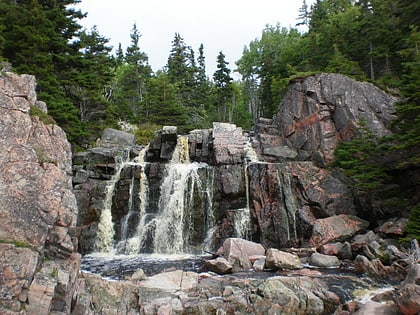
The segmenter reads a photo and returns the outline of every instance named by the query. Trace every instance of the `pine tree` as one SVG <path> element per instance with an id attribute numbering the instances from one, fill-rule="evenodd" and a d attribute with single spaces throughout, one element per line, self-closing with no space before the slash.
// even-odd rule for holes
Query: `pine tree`
<path id="1" fill-rule="evenodd" d="M 0 24 L 3 29 L 2 34 L 3 40 L 0 49 L 0 54 L 12 64 L 14 72 L 32 74 L 37 77 L 37 90 L 38 98 L 48 104 L 50 115 L 65 129 L 70 140 L 84 133 L 78 114 L 78 106 L 72 102 L 67 93 L 67 87 L 73 85 L 75 79 L 72 75 L 72 70 L 80 55 L 77 45 L 71 43 L 78 37 L 81 27 L 77 21 L 85 16 L 78 10 L 74 9 L 72 5 L 77 3 L 77 0 L 59 0 L 55 1 L 41 0 L 23 1 L 3 0 L 0 7 Z"/>
<path id="2" fill-rule="evenodd" d="M 141 35 L 135 23 L 130 33 L 131 45 L 127 47 L 123 63 L 118 66 L 115 79 L 113 85 L 113 94 L 112 101 L 114 110 L 117 114 L 119 119 L 135 123 L 147 121 L 148 112 L 147 105 L 144 101 L 144 96 L 146 92 L 147 84 L 152 72 L 151 68 L 148 64 L 148 59 L 147 54 L 141 51 L 139 44 Z"/>
<path id="3" fill-rule="evenodd" d="M 227 121 L 228 117 L 228 109 L 231 104 L 232 100 L 233 93 L 232 88 L 232 83 L 233 79 L 230 75 L 231 70 L 227 67 L 229 63 L 225 60 L 225 56 L 221 50 L 217 57 L 217 69 L 213 76 L 215 87 L 217 113 L 218 117 L 221 121 Z"/>

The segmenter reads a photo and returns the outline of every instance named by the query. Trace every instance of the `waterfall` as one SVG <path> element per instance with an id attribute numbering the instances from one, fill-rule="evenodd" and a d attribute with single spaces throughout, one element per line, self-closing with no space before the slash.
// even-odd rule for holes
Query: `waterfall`
<path id="1" fill-rule="evenodd" d="M 103 253 L 112 253 L 133 255 L 143 253 L 171 254 L 194 253 L 201 253 L 203 249 L 203 243 L 209 231 L 215 224 L 215 219 L 213 213 L 213 190 L 214 170 L 205 163 L 189 162 L 188 137 L 178 137 L 176 146 L 171 159 L 162 169 L 162 178 L 159 185 L 155 182 L 153 190 L 149 187 L 148 173 L 147 169 L 150 164 L 144 160 L 147 147 L 141 151 L 139 156 L 132 161 L 128 161 L 128 157 L 119 160 L 123 163 L 118 163 L 116 173 L 107 185 L 104 209 L 102 213 L 97 236 L 96 249 Z M 127 201 L 126 212 L 121 215 L 121 206 L 119 215 L 112 209 L 113 197 L 118 187 L 127 187 Z M 153 203 L 149 200 L 151 194 L 155 196 Z M 124 180 L 124 185 L 117 185 L 119 180 Z M 124 171 L 124 179 L 121 174 L 124 167 L 129 171 Z"/>
<path id="2" fill-rule="evenodd" d="M 249 179 L 248 170 L 250 163 L 254 163 L 258 162 L 258 158 L 256 153 L 252 146 L 250 137 L 244 147 L 245 154 L 244 165 L 245 193 L 246 195 L 246 207 L 242 209 L 237 209 L 233 214 L 233 223 L 236 236 L 237 237 L 250 240 L 250 204 L 249 183 Z"/>
<path id="3" fill-rule="evenodd" d="M 155 229 L 153 246 L 155 253 L 172 254 L 178 254 L 190 251 L 189 245 L 194 228 L 192 214 L 193 198 L 196 193 L 201 193 L 204 191 L 198 191 L 203 187 L 198 170 L 206 164 L 194 163 L 190 163 L 188 151 L 188 139 L 185 137 L 179 137 L 177 143 L 172 159 L 165 167 L 164 179 L 161 186 L 161 191 L 159 203 L 159 215 L 155 220 Z"/>
<path id="4" fill-rule="evenodd" d="M 121 238 L 116 247 L 117 253 L 132 254 L 138 254 L 144 246 L 145 239 L 146 211 L 148 204 L 149 188 L 147 176 L 145 170 L 146 167 L 145 156 L 149 146 L 147 146 L 140 151 L 139 156 L 128 164 L 134 167 L 139 167 L 140 174 L 139 175 L 137 194 L 135 193 L 136 189 L 135 177 L 133 175 L 130 188 L 128 207 L 129 211 L 123 219 L 121 231 Z M 135 218 L 139 221 L 133 236 L 130 230 L 130 221 L 134 219 Z M 137 199 L 137 203 L 133 201 Z"/>
<path id="5" fill-rule="evenodd" d="M 109 253 L 113 253 L 114 233 L 114 225 L 112 219 L 112 200 L 116 184 L 120 178 L 121 172 L 125 166 L 129 161 L 129 151 L 123 151 L 121 156 L 117 156 L 115 159 L 116 168 L 115 175 L 107 183 L 105 196 L 104 203 L 104 208 L 101 213 L 99 222 L 98 227 L 97 236 L 95 244 L 95 248 L 98 252 Z"/>

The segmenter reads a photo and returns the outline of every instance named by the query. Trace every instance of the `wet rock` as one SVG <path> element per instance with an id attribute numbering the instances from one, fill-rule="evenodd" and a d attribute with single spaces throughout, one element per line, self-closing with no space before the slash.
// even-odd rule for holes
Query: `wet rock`
<path id="1" fill-rule="evenodd" d="M 368 301 L 368 302 L 364 304 L 354 313 L 352 314 L 357 315 L 371 315 L 375 314 L 379 315 L 398 315 L 399 313 L 397 308 L 394 303 L 390 304 L 385 304 L 372 301 Z"/>
<path id="2" fill-rule="evenodd" d="M 340 264 L 340 262 L 336 256 L 325 255 L 317 253 L 313 253 L 310 258 L 310 259 L 309 263 L 314 266 L 321 267 L 338 267 Z"/>
<path id="3" fill-rule="evenodd" d="M 398 289 L 394 298 L 397 305 L 401 313 L 405 315 L 415 315 L 420 313 L 420 285 L 412 284 L 405 284 L 402 288 Z"/>
<path id="4" fill-rule="evenodd" d="M 233 265 L 228 261 L 222 257 L 218 257 L 218 258 L 211 260 L 207 260 L 204 264 L 203 268 L 206 270 L 214 272 L 218 274 L 227 274 L 232 272 Z"/>
<path id="5" fill-rule="evenodd" d="M 265 248 L 261 244 L 253 242 L 238 238 L 229 238 L 224 241 L 223 246 L 223 252 L 224 258 L 228 260 L 233 266 L 233 271 L 249 270 L 251 267 L 250 258 L 248 257 L 255 255 L 265 255 Z"/>
<path id="6" fill-rule="evenodd" d="M 302 264 L 298 256 L 297 255 L 282 251 L 275 249 L 271 248 L 267 250 L 266 257 L 266 266 L 267 268 L 276 270 L 279 269 L 298 269 L 302 268 Z"/>
<path id="7" fill-rule="evenodd" d="M 323 219 L 319 219 L 315 222 L 310 242 L 314 247 L 318 247 L 324 244 L 335 241 L 344 241 L 349 239 L 353 236 L 358 232 L 368 227 L 369 223 L 355 216 L 342 215 L 334 216 Z"/>

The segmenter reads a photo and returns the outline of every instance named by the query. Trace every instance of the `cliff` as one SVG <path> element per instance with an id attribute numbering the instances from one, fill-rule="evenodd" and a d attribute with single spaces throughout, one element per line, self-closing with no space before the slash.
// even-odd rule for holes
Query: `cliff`
<path id="1" fill-rule="evenodd" d="M 36 100 L 35 89 L 35 77 L 27 75 L 20 76 L 10 73 L 1 73 L 0 78 L 0 240 L 0 313 L 5 314 L 23 313 L 34 314 L 48 314 L 52 311 L 70 312 L 72 289 L 75 285 L 80 263 L 80 258 L 75 247 L 76 241 L 69 235 L 69 230 L 76 225 L 78 212 L 75 196 L 72 192 L 72 158 L 70 146 L 62 129 L 55 124 L 44 124 L 38 116 L 31 115 L 35 107 L 40 116 L 47 117 L 45 104 Z"/>

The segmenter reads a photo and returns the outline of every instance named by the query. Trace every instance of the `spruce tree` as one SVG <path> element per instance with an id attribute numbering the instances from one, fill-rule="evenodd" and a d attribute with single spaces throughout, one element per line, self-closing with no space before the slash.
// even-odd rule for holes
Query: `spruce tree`
<path id="1" fill-rule="evenodd" d="M 214 74 L 213 78 L 215 86 L 216 104 L 218 118 L 222 121 L 228 121 L 228 109 L 231 105 L 233 93 L 232 87 L 232 83 L 233 79 L 230 75 L 231 71 L 228 67 L 229 63 L 225 60 L 225 56 L 221 50 L 217 57 L 217 69 Z"/>

